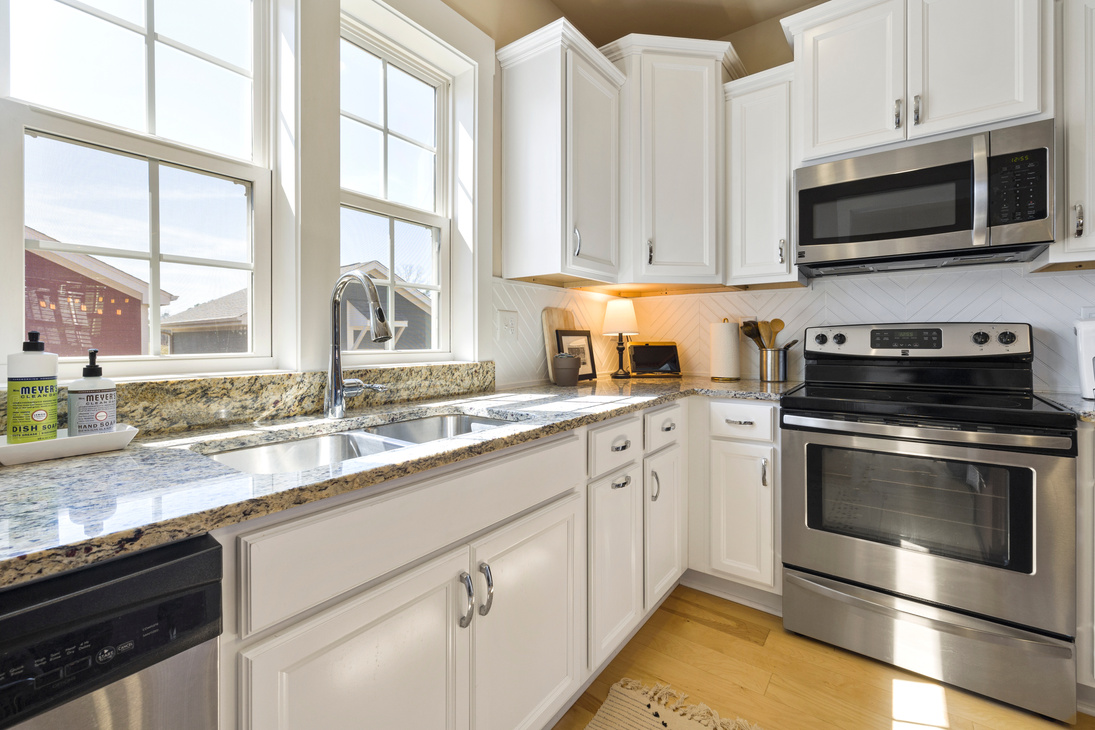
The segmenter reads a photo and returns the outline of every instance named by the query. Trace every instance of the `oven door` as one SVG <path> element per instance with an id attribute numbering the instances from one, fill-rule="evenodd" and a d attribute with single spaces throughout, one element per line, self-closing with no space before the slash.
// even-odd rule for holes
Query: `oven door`
<path id="1" fill-rule="evenodd" d="M 952 608 L 1070 638 L 1075 632 L 1075 463 L 1072 440 L 1063 436 L 1010 434 L 852 422 L 784 414 L 782 437 L 783 500 L 782 511 L 783 558 L 785 565 L 871 587 L 896 595 Z"/>

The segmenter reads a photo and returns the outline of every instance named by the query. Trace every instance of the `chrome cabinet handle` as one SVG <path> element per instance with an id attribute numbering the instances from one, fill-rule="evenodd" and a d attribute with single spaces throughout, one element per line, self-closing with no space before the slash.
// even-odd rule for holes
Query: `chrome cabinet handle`
<path id="1" fill-rule="evenodd" d="M 902 124 L 901 119 L 902 99 L 896 99 L 894 103 L 894 129 L 900 129 Z"/>
<path id="2" fill-rule="evenodd" d="M 1083 205 L 1078 203 L 1074 207 L 1077 212 L 1076 220 L 1075 237 L 1082 237 L 1084 232 L 1084 212 Z"/>
<path id="3" fill-rule="evenodd" d="M 615 481 L 611 483 L 611 489 L 621 489 L 626 487 L 630 485 L 631 481 L 631 477 L 628 475 L 622 479 Z"/>
<path id="4" fill-rule="evenodd" d="M 655 489 L 652 494 L 651 499 L 652 502 L 656 502 L 660 495 L 660 479 L 656 471 L 652 470 L 651 473 L 653 479 L 655 483 Z"/>
<path id="5" fill-rule="evenodd" d="M 654 256 L 654 245 L 652 239 L 648 239 L 648 265 L 652 265 Z"/>
<path id="6" fill-rule="evenodd" d="M 784 250 L 786 241 L 785 239 L 779 239 L 779 263 L 784 265 L 785 261 L 785 254 Z"/>
<path id="7" fill-rule="evenodd" d="M 611 447 L 611 451 L 616 452 L 621 452 L 627 450 L 631 445 L 631 440 L 627 440 L 621 445 L 614 445 Z"/>
<path id="8" fill-rule="evenodd" d="M 459 579 L 462 582 L 467 593 L 467 606 L 465 614 L 459 620 L 459 626 L 466 629 L 470 624 L 474 614 L 475 604 L 473 583 L 470 575 L 466 572 L 461 572 Z"/>
<path id="9" fill-rule="evenodd" d="M 576 247 L 574 253 L 574 257 L 576 258 L 580 256 L 581 246 L 581 238 L 579 229 L 575 226 L 574 232 L 576 239 Z"/>
<path id="10" fill-rule="evenodd" d="M 918 125 L 920 124 L 921 106 L 921 95 L 914 95 L 914 101 L 913 124 Z"/>
<path id="11" fill-rule="evenodd" d="M 743 420 L 725 419 L 725 422 L 730 425 L 752 426 L 755 425 L 755 421 L 749 420 Z"/>
<path id="12" fill-rule="evenodd" d="M 479 613 L 482 617 L 488 615 L 492 607 L 494 586 L 491 570 L 488 563 L 482 562 L 479 566 L 479 570 L 485 577 L 487 585 L 487 599 L 485 603 L 479 607 Z"/>
<path id="13" fill-rule="evenodd" d="M 761 482 L 762 486 L 768 486 L 768 460 L 769 459 L 765 458 L 761 460 L 762 471 L 761 472 Z"/>
<path id="14" fill-rule="evenodd" d="M 661 430 L 664 432 L 670 432 L 675 430 L 676 426 L 675 422 L 669 422 L 668 424 L 663 426 Z"/>

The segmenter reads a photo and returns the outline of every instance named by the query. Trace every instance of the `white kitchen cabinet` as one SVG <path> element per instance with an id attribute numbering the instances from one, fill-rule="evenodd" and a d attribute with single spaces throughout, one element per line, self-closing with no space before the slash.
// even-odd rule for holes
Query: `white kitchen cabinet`
<path id="1" fill-rule="evenodd" d="M 770 445 L 740 443 L 711 439 L 709 461 L 710 512 L 710 565 L 714 573 L 771 589 L 776 585 L 775 537 L 776 473 L 776 450 Z"/>
<path id="2" fill-rule="evenodd" d="M 622 74 L 563 18 L 498 51 L 498 59 L 502 68 L 503 274 L 506 278 L 538 278 L 559 283 L 576 280 L 617 281 L 619 263 L 619 90 L 624 80 Z"/>
<path id="3" fill-rule="evenodd" d="M 644 459 L 644 526 L 645 606 L 647 610 L 654 607 L 676 583 L 687 567 L 687 546 L 686 539 L 687 511 L 684 457 L 681 446 L 675 443 Z"/>
<path id="4" fill-rule="evenodd" d="M 723 184 L 721 171 L 723 110 L 721 88 L 725 81 L 745 74 L 730 43 L 632 34 L 600 49 L 626 76 L 621 98 L 621 281 L 671 283 L 722 283 L 722 256 L 719 244 L 724 223 L 720 195 Z"/>
<path id="5" fill-rule="evenodd" d="M 1044 0 L 837 0 L 783 19 L 783 26 L 794 38 L 796 64 L 795 85 L 799 103 L 800 159 L 810 159 L 1035 114 L 1043 107 L 1043 63 L 1052 64 L 1052 53 L 1043 47 L 1043 25 L 1052 19 L 1052 4 Z"/>
<path id="6" fill-rule="evenodd" d="M 791 143 L 790 131 L 793 64 L 783 66 L 725 84 L 728 144 L 728 200 L 729 256 L 726 284 L 733 285 L 798 282 L 800 278 L 794 263 L 790 223 Z"/>
<path id="7" fill-rule="evenodd" d="M 589 667 L 594 670 L 619 646 L 644 615 L 643 558 L 643 474 L 641 465 L 633 464 L 589 485 L 588 491 L 589 581 Z"/>
<path id="8" fill-rule="evenodd" d="M 579 608 L 584 562 L 581 494 L 569 497 L 275 635 L 241 652 L 243 727 L 264 730 L 331 729 L 367 727 L 389 728 L 413 726 L 453 729 L 513 730 L 542 727 L 581 685 L 582 613 Z M 487 573 L 492 577 L 493 591 L 487 588 Z"/>

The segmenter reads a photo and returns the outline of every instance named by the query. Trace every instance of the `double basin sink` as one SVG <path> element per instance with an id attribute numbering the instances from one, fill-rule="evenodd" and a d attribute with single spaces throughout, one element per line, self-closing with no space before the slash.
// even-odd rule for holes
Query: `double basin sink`
<path id="1" fill-rule="evenodd" d="M 210 458 L 240 471 L 256 474 L 270 474 L 299 471 L 334 464 L 346 460 L 488 429 L 507 424 L 506 420 L 456 414 L 431 416 L 368 427 L 353 431 L 334 433 L 210 454 Z"/>

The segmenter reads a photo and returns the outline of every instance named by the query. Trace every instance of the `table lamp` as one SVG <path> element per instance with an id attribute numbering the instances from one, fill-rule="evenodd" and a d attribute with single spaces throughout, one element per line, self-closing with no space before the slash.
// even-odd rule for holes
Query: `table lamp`
<path id="1" fill-rule="evenodd" d="M 602 330 L 605 336 L 618 336 L 617 346 L 619 362 L 619 369 L 610 376 L 616 379 L 623 379 L 630 378 L 630 374 L 624 369 L 623 361 L 624 345 L 624 335 L 638 335 L 637 322 L 633 304 L 629 299 L 615 299 L 608 302 Z"/>

